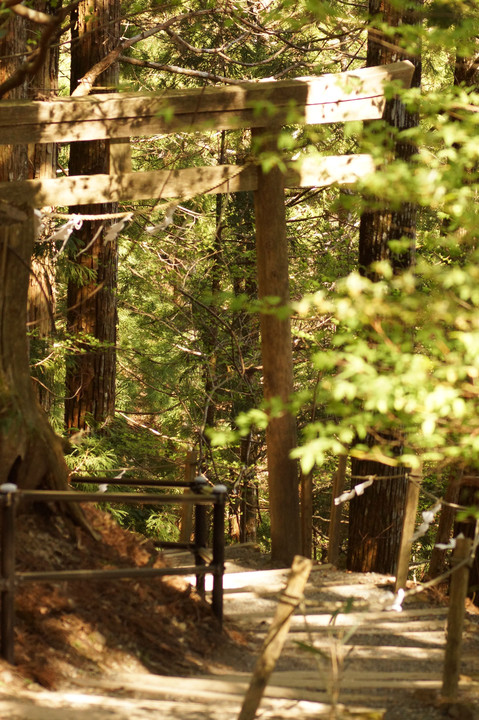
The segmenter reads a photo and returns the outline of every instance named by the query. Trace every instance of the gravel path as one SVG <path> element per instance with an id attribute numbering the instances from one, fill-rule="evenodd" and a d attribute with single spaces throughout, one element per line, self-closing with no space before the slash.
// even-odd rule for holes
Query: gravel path
<path id="1" fill-rule="evenodd" d="M 331 683 L 340 687 L 339 701 L 348 707 L 360 705 L 375 708 L 385 708 L 385 720 L 437 720 L 450 717 L 466 720 L 479 717 L 479 616 L 467 613 L 464 637 L 460 704 L 450 706 L 440 701 L 439 692 L 442 683 L 447 607 L 437 604 L 421 595 L 406 597 L 401 613 L 390 609 L 396 599 L 392 590 L 394 578 L 371 573 L 365 574 L 343 572 L 326 565 L 313 567 L 306 590 L 304 605 L 293 620 L 288 638 L 271 683 L 284 687 L 293 686 L 315 693 L 327 703 L 331 692 Z M 251 636 L 257 655 L 276 607 L 278 594 L 284 586 L 288 571 L 270 570 L 244 572 L 244 567 L 231 561 L 228 568 L 232 574 L 226 577 L 225 617 Z M 332 682 L 332 656 L 342 667 L 340 681 Z M 308 652 L 300 643 L 306 644 L 317 652 Z"/>
<path id="2" fill-rule="evenodd" d="M 346 573 L 327 566 L 316 565 L 311 572 L 303 604 L 293 619 L 286 644 L 266 691 L 258 716 L 265 720 L 305 720 L 330 717 L 331 688 L 340 687 L 339 702 L 346 711 L 337 718 L 401 720 L 479 720 L 479 615 L 467 614 L 464 640 L 460 703 L 450 706 L 439 701 L 444 653 L 447 608 L 418 596 L 406 598 L 401 613 L 390 609 L 394 602 L 390 577 L 373 574 Z M 124 668 L 113 674 L 73 679 L 56 692 L 24 688 L 16 695 L 0 692 L 0 720 L 191 720 L 228 720 L 236 718 L 255 663 L 289 571 L 267 569 L 264 559 L 250 549 L 229 551 L 225 581 L 225 630 L 237 643 L 226 643 L 202 676 L 190 677 L 168 677 L 151 674 L 138 663 L 126 673 Z M 377 708 L 374 715 L 349 712 L 360 707 Z M 338 680 L 332 681 L 333 657 L 341 672 Z M 9 683 L 0 671 L 0 689 Z"/>

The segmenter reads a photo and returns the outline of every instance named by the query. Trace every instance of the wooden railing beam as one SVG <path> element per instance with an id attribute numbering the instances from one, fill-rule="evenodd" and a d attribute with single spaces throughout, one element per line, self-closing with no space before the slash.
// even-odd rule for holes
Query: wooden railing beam
<path id="1" fill-rule="evenodd" d="M 76 176 L 0 183 L 0 200 L 14 203 L 20 197 L 27 203 L 35 207 L 81 205 L 92 203 L 130 201 L 150 199 L 187 198 L 198 195 L 253 191 L 257 189 L 257 167 L 252 164 L 243 166 L 228 165 L 224 166 L 208 166 L 180 169 L 142 172 L 124 172 L 86 176 Z M 292 164 L 285 176 L 285 186 L 290 187 L 321 187 L 333 184 L 344 185 L 354 184 L 358 179 L 375 170 L 372 157 L 368 155 L 351 155 L 346 156 L 308 158 L 303 164 Z M 121 145 L 115 163 L 128 162 Z"/>
<path id="2" fill-rule="evenodd" d="M 113 139 L 179 132 L 187 132 L 280 126 L 286 124 L 319 124 L 374 119 L 382 117 L 385 102 L 384 89 L 386 83 L 394 79 L 409 87 L 414 67 L 407 60 L 389 65 L 309 78 L 240 84 L 226 87 L 214 87 L 138 95 L 120 93 L 61 98 L 45 101 L 17 101 L 1 100 L 0 105 L 0 144 L 12 144 L 84 141 L 98 139 Z"/>

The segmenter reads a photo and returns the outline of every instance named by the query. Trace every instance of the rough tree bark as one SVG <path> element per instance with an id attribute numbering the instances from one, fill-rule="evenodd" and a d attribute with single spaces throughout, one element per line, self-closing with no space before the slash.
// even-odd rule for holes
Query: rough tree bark
<path id="1" fill-rule="evenodd" d="M 36 401 L 30 377 L 27 331 L 27 297 L 35 233 L 32 209 L 22 204 L 8 205 L 0 200 L 0 482 L 11 481 L 23 488 L 65 487 L 68 471 L 64 461 L 60 441 L 51 429 L 46 416 Z M 7 32 L 0 38 L 0 55 L 3 59 L 0 68 L 0 84 L 13 73 L 25 50 L 26 42 L 25 24 L 21 19 L 11 16 L 1 29 Z M 28 178 L 28 148 L 24 146 L 0 146 L 0 180 L 19 180 Z M 8 99 L 26 98 L 27 88 L 25 83 L 10 92 Z"/>
<path id="2" fill-rule="evenodd" d="M 74 278 L 69 281 L 67 299 L 68 304 L 67 331 L 78 338 L 78 352 L 70 356 L 67 365 L 66 382 L 65 423 L 68 430 L 84 429 L 92 424 L 101 425 L 113 416 L 115 407 L 117 305 L 116 298 L 117 270 L 117 241 L 105 241 L 105 229 L 111 221 L 83 221 L 81 229 L 75 233 L 75 250 L 72 257 L 77 266 Z M 120 0 L 84 0 L 74 14 L 74 26 L 72 47 L 71 92 L 76 89 L 81 78 L 118 43 L 119 34 Z M 72 143 L 70 151 L 69 175 L 108 173 L 110 160 L 110 141 Z M 118 66 L 116 62 L 100 75 L 95 91 L 114 91 L 118 83 Z M 87 215 L 102 215 L 117 212 L 117 205 L 113 203 L 71 207 L 71 212 Z M 94 343 L 87 342 L 86 335 L 95 339 Z"/>
<path id="3" fill-rule="evenodd" d="M 28 299 L 28 325 L 30 333 L 30 343 L 31 373 L 34 383 L 35 394 L 45 412 L 49 413 L 53 404 L 53 395 L 51 390 L 54 380 L 54 373 L 44 361 L 51 352 L 55 327 L 54 319 L 55 305 L 55 267 L 54 248 L 44 242 L 54 231 L 54 221 L 45 214 L 43 218 L 42 243 L 38 245 L 32 259 L 32 272 L 30 276 Z M 46 100 L 58 95 L 59 46 L 48 47 L 44 63 L 29 84 L 28 98 Z M 56 178 L 58 149 L 56 143 L 43 143 L 29 146 L 29 178 Z M 49 0 L 40 0 L 34 4 L 36 10 L 52 16 L 62 3 Z M 35 24 L 31 23 L 33 32 L 36 30 Z M 27 26 L 30 31 L 30 22 Z"/>
<path id="4" fill-rule="evenodd" d="M 463 477 L 463 483 L 459 488 L 459 494 L 458 501 L 460 505 L 477 510 L 479 507 L 479 475 L 467 475 Z M 468 583 L 468 595 L 472 598 L 475 605 L 479 607 L 479 551 L 477 549 L 470 568 Z M 475 514 L 461 522 L 454 523 L 454 538 L 462 533 L 466 538 L 475 539 L 477 533 L 478 523 L 477 518 Z"/>
<path id="5" fill-rule="evenodd" d="M 393 467 L 370 461 L 353 459 L 352 464 L 353 486 L 361 482 L 361 477 L 375 475 L 385 479 L 375 481 L 363 494 L 352 499 L 350 505 L 350 518 L 347 566 L 351 571 L 395 573 L 401 537 L 401 529 L 407 489 L 406 474 Z M 361 218 L 359 240 L 359 260 L 360 272 L 374 279 L 374 273 L 370 270 L 371 263 L 387 258 L 391 263 L 394 271 L 399 272 L 413 263 L 416 219 L 416 207 L 411 203 L 403 203 L 398 210 L 366 211 Z M 420 86 L 421 70 L 420 59 L 406 54 L 388 38 L 375 30 L 368 33 L 367 65 L 372 66 L 385 64 L 405 59 L 411 60 L 416 67 L 411 86 Z M 411 10 L 400 10 L 383 0 L 369 0 L 370 17 L 379 15 L 391 26 L 414 22 Z M 386 103 L 385 118 L 392 127 L 401 130 L 413 127 L 418 124 L 418 117 L 407 112 L 401 100 L 394 98 Z M 395 143 L 395 155 L 408 162 L 415 151 L 414 146 L 403 141 Z M 409 237 L 409 245 L 399 253 L 391 252 L 390 241 Z M 383 438 L 388 443 L 393 441 L 399 450 L 400 436 Z M 382 438 L 371 435 L 369 439 L 370 446 Z"/>

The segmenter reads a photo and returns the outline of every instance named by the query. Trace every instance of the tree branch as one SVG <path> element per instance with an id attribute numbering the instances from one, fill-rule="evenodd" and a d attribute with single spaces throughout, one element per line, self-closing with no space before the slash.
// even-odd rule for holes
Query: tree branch
<path id="1" fill-rule="evenodd" d="M 34 76 L 39 70 L 46 57 L 48 51 L 52 43 L 52 38 L 58 35 L 62 34 L 61 24 L 65 18 L 73 8 L 77 6 L 80 0 L 76 0 L 59 11 L 54 15 L 48 16 L 50 19 L 43 32 L 36 48 L 28 57 L 26 61 L 21 64 L 13 74 L 0 84 L 0 99 L 13 89 L 21 85 L 27 76 Z M 6 6 L 13 10 L 20 4 L 16 2 Z"/>
<path id="2" fill-rule="evenodd" d="M 72 97 L 80 97 L 88 95 L 100 74 L 117 61 L 123 51 L 135 44 L 170 27 L 170 25 L 189 19 L 211 13 L 211 10 L 206 9 L 175 16 L 164 23 L 155 26 L 131 38 L 126 39 L 122 42 L 104 58 L 95 65 L 80 79 L 77 88 L 72 92 Z"/>
<path id="3" fill-rule="evenodd" d="M 194 70 L 172 65 L 165 65 L 155 62 L 140 60 L 136 58 L 131 58 L 120 54 L 119 60 L 122 62 L 137 66 L 145 67 L 168 72 L 206 79 L 215 82 L 219 82 L 236 85 L 240 83 L 240 80 L 236 80 L 204 71 Z"/>
<path id="4" fill-rule="evenodd" d="M 14 13 L 29 20 L 38 24 L 49 25 L 54 22 L 55 16 L 51 15 L 35 10 L 16 2 L 10 9 Z"/>
<path id="5" fill-rule="evenodd" d="M 249 62 L 236 60 L 225 53 L 222 48 L 214 48 L 210 49 L 206 48 L 197 48 L 189 43 L 176 33 L 170 29 L 167 29 L 166 32 L 171 38 L 173 40 L 195 54 L 199 55 L 204 54 L 213 54 L 218 56 L 225 60 L 226 62 L 246 67 L 256 67 L 267 64 L 281 55 L 287 48 L 286 43 L 270 56 L 262 60 L 255 62 Z"/>

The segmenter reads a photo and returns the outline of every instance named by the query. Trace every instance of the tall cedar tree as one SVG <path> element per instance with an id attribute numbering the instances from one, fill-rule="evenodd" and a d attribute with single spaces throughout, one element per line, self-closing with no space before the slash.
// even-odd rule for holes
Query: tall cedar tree
<path id="1" fill-rule="evenodd" d="M 43 220 L 42 242 L 38 244 L 33 255 L 28 298 L 28 320 L 30 332 L 30 355 L 32 363 L 31 369 L 36 396 L 44 410 L 48 413 L 53 406 L 53 395 L 51 389 L 54 379 L 54 373 L 48 365 L 42 362 L 49 354 L 52 348 L 54 327 L 54 309 L 55 303 L 54 286 L 55 264 L 51 244 L 46 244 L 45 239 L 54 232 L 54 220 L 45 213 Z M 46 100 L 58 95 L 59 45 L 48 46 L 45 59 L 36 75 L 30 80 L 28 98 Z M 29 146 L 29 178 L 56 178 L 58 149 L 56 143 L 45 143 Z M 54 0 L 42 0 L 35 5 L 35 10 L 52 15 L 60 4 Z M 32 23 L 32 32 L 38 28 Z"/>
<path id="2" fill-rule="evenodd" d="M 32 209 L 22 203 L 19 197 L 19 203 L 15 205 L 0 202 L 0 246 L 1 266 L 0 295 L 0 482 L 14 482 L 21 488 L 65 487 L 68 472 L 63 457 L 60 440 L 56 437 L 35 397 L 30 376 L 26 328 L 27 318 L 27 297 L 35 235 Z M 26 42 L 26 26 L 24 20 L 11 13 L 2 23 L 0 38 L 0 84 L 15 73 L 25 54 Z M 28 150 L 26 146 L 0 146 L 0 181 L 26 179 L 28 175 Z M 6 100 L 22 99 L 27 95 L 27 82 L 23 82 L 8 93 Z"/>
<path id="3" fill-rule="evenodd" d="M 117 241 L 105 241 L 105 229 L 111 221 L 105 220 L 91 221 L 87 219 L 76 233 L 72 259 L 77 267 L 68 284 L 67 303 L 67 328 L 69 333 L 77 338 L 77 352 L 69 357 L 66 370 L 65 424 L 68 430 L 84 429 L 90 424 L 100 425 L 113 416 L 115 403 L 117 301 L 116 297 L 117 275 Z M 117 45 L 120 31 L 120 0 L 84 0 L 74 12 L 72 38 L 71 91 L 76 89 L 81 78 L 110 51 Z M 110 140 L 71 143 L 69 167 L 70 175 L 110 173 Z M 94 92 L 115 91 L 118 85 L 118 66 L 116 62 L 99 76 Z M 88 215 L 107 215 L 118 211 L 115 203 L 98 204 L 72 207 L 70 212 Z M 87 336 L 95 339 L 91 344 Z"/>
<path id="4" fill-rule="evenodd" d="M 371 571 L 395 574 L 400 541 L 407 486 L 406 472 L 398 468 L 373 461 L 352 459 L 352 486 L 360 483 L 361 479 L 371 475 L 380 478 L 361 495 L 354 497 L 350 504 L 349 535 L 347 566 L 350 570 L 366 572 Z M 395 273 L 412 265 L 414 255 L 416 216 L 416 207 L 411 203 L 403 203 L 398 211 L 387 210 L 367 211 L 361 217 L 359 240 L 359 265 L 361 274 L 375 279 L 370 265 L 376 261 L 388 259 Z M 376 66 L 407 59 L 416 65 L 411 87 L 420 87 L 421 65 L 420 58 L 410 56 L 376 29 L 368 32 L 367 66 Z M 371 18 L 379 17 L 391 27 L 413 23 L 414 19 L 411 9 L 402 9 L 381 0 L 369 0 L 369 10 Z M 407 112 L 400 100 L 395 98 L 386 102 L 385 119 L 394 129 L 403 130 L 418 125 L 418 116 Z M 401 452 L 400 428 L 395 435 L 382 436 L 372 431 L 367 439 L 370 446 L 384 442 L 392 445 L 396 454 Z M 403 141 L 395 142 L 395 156 L 408 162 L 415 151 L 414 146 Z M 390 252 L 390 241 L 410 238 L 409 247 L 400 253 Z"/>

